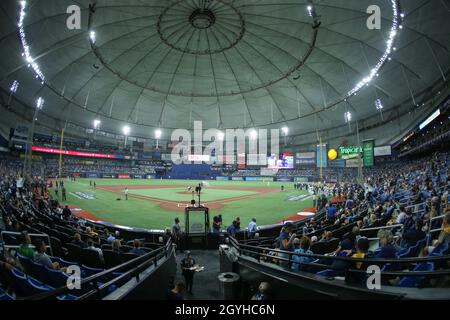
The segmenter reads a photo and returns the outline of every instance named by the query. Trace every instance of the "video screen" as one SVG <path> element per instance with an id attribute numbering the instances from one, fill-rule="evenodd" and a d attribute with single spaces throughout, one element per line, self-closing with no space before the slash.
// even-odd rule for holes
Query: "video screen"
<path id="1" fill-rule="evenodd" d="M 267 158 L 268 168 L 271 169 L 293 169 L 294 167 L 294 156 L 292 155 L 283 155 L 280 159 L 277 154 L 271 154 L 271 156 Z"/>

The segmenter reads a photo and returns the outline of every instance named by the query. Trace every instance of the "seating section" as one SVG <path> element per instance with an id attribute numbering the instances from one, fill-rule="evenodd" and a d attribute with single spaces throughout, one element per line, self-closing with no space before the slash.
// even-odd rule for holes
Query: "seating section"
<path id="1" fill-rule="evenodd" d="M 119 266 L 124 265 L 120 272 L 110 272 L 103 276 L 95 278 L 98 286 L 120 277 L 125 272 L 133 266 L 124 264 L 140 256 L 128 252 L 134 249 L 134 238 L 124 238 L 117 232 L 112 233 L 108 230 L 72 216 L 66 217 L 61 214 L 61 209 L 54 206 L 46 191 L 46 184 L 36 181 L 29 187 L 33 198 L 25 197 L 15 197 L 11 190 L 15 185 L 15 181 L 3 178 L 0 182 L 0 191 L 2 195 L 0 203 L 0 226 L 5 222 L 5 229 L 1 232 L 5 250 L 1 257 L 0 274 L 0 300 L 4 300 L 29 297 L 38 294 L 52 291 L 58 288 L 66 286 L 70 276 L 74 275 L 70 269 L 76 267 L 80 269 L 82 279 L 97 275 L 109 269 Z M 94 284 L 92 283 L 79 290 L 58 296 L 58 300 L 75 300 L 84 293 L 92 289 Z M 140 236 L 141 250 L 149 254 L 164 244 L 153 243 L 151 238 L 147 238 Z M 42 254 L 48 258 L 46 265 L 40 264 L 46 259 L 36 260 L 39 245 L 43 240 L 47 250 Z M 116 289 L 116 285 L 110 285 L 107 290 L 112 291 Z M 120 285 L 130 278 L 122 277 Z M 115 248 L 111 245 L 115 239 Z"/>
<path id="2" fill-rule="evenodd" d="M 312 187 L 321 200 L 325 194 L 325 202 L 318 201 L 319 213 L 311 219 L 298 222 L 291 231 L 288 225 L 281 227 L 280 234 L 284 232 L 295 233 L 297 238 L 286 247 L 278 237 L 239 241 L 253 246 L 255 251 L 266 254 L 258 258 L 264 261 L 281 267 L 326 277 L 343 277 L 348 283 L 361 282 L 367 277 L 362 273 L 369 265 L 378 265 L 382 271 L 382 278 L 385 285 L 405 287 L 449 287 L 448 278 L 450 274 L 450 253 L 449 247 L 450 237 L 450 198 L 448 192 L 450 185 L 450 153 L 438 153 L 415 161 L 406 161 L 389 166 L 381 166 L 366 171 L 364 185 L 356 184 L 354 179 L 344 179 L 339 183 L 327 183 L 321 186 Z M 439 271 L 442 276 L 433 276 L 432 271 Z M 449 259 L 438 260 L 433 258 L 449 256 Z M 419 272 L 429 272 L 428 275 L 413 275 Z M 362 262 L 352 262 L 357 258 L 363 258 Z M 290 260 L 284 262 L 279 256 Z"/>

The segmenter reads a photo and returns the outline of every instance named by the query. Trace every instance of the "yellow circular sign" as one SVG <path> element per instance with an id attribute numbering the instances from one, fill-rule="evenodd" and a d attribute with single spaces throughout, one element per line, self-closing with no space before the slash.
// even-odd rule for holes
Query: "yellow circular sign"
<path id="1" fill-rule="evenodd" d="M 328 157 L 330 160 L 334 160 L 337 158 L 337 154 L 338 155 L 336 150 L 334 149 L 330 149 L 328 152 Z"/>

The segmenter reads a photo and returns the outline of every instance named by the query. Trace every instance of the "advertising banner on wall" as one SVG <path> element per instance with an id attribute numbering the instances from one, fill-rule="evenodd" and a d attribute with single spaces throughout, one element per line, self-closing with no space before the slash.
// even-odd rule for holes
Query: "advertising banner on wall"
<path id="1" fill-rule="evenodd" d="M 370 167 L 374 166 L 374 140 L 368 140 L 363 142 L 363 163 L 364 167 Z"/>
<path id="2" fill-rule="evenodd" d="M 374 155 L 375 157 L 384 156 L 388 156 L 392 155 L 392 150 L 391 146 L 382 146 L 378 147 L 375 147 L 374 150 Z"/>
<path id="3" fill-rule="evenodd" d="M 351 159 L 345 160 L 346 162 L 346 167 L 349 168 L 357 168 L 359 165 L 359 159 L 355 158 L 357 159 Z"/>
<path id="4" fill-rule="evenodd" d="M 229 177 L 225 176 L 216 176 L 216 180 L 222 181 L 226 181 L 229 180 Z"/>
<path id="5" fill-rule="evenodd" d="M 346 166 L 346 160 L 342 159 L 336 159 L 338 160 L 329 161 L 329 166 L 333 168 L 345 168 Z"/>
<path id="6" fill-rule="evenodd" d="M 321 144 L 323 145 L 317 145 L 317 150 L 316 155 L 317 153 L 316 161 L 316 165 L 319 169 L 320 167 L 324 168 L 327 167 L 327 145 L 325 144 Z"/>
<path id="7" fill-rule="evenodd" d="M 316 161 L 316 153 L 314 152 L 302 152 L 300 153 L 296 153 L 295 158 L 295 164 L 298 166 L 306 165 L 308 166 L 313 165 L 311 166 L 315 165 Z"/>
<path id="8" fill-rule="evenodd" d="M 339 152 L 341 159 L 345 159 L 345 160 L 349 159 L 353 159 L 358 157 L 358 149 L 361 154 L 363 152 L 361 147 L 355 146 L 342 146 L 339 148 Z"/>
<path id="9" fill-rule="evenodd" d="M 129 174 L 119 174 L 118 177 L 118 179 L 129 179 L 131 178 Z"/>
<path id="10" fill-rule="evenodd" d="M 244 180 L 243 177 L 232 177 L 231 180 L 236 181 L 243 181 Z"/>

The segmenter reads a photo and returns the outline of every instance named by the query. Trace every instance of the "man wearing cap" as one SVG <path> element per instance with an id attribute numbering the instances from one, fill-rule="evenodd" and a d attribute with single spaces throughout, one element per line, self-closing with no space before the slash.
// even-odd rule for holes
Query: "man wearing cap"
<path id="1" fill-rule="evenodd" d="M 182 273 L 185 279 L 186 289 L 190 294 L 194 294 L 192 292 L 193 282 L 194 272 L 196 272 L 192 269 L 195 265 L 195 261 L 192 257 L 190 251 L 186 251 L 186 253 L 185 258 L 181 260 L 181 267 Z"/>

